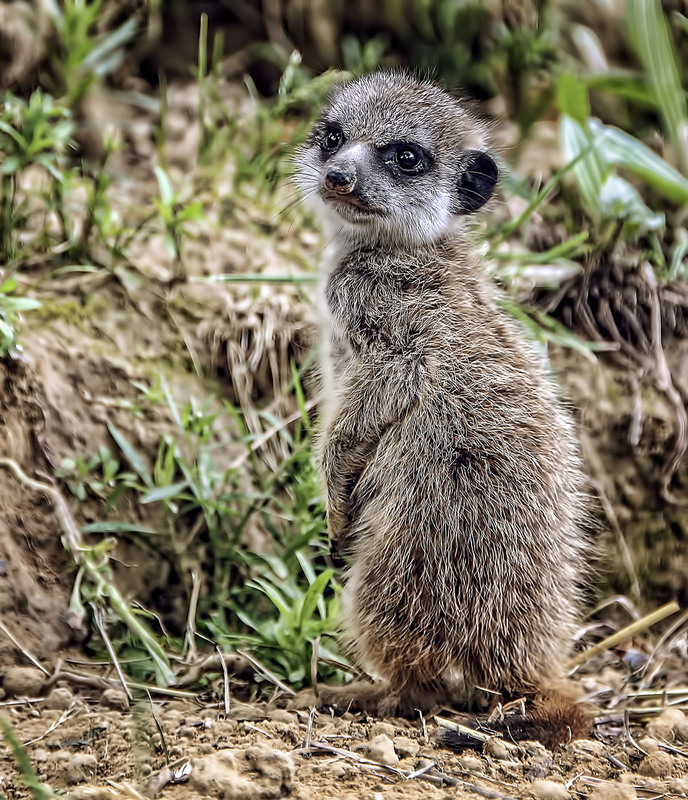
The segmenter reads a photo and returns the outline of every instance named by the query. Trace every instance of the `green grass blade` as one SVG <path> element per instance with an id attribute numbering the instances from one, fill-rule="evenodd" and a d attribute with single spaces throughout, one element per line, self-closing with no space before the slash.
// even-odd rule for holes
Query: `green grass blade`
<path id="1" fill-rule="evenodd" d="M 535 340 L 542 342 L 549 342 L 575 350 L 593 362 L 597 361 L 593 352 L 597 347 L 596 343 L 583 340 L 561 323 L 539 309 L 523 307 L 508 297 L 502 297 L 499 302 L 501 307 L 519 321 Z"/>
<path id="2" fill-rule="evenodd" d="M 164 207 L 168 208 L 172 205 L 174 198 L 174 194 L 168 175 L 160 166 L 155 166 L 155 172 L 159 187 L 161 201 Z"/>
<path id="3" fill-rule="evenodd" d="M 107 421 L 107 426 L 111 436 L 129 462 L 131 466 L 139 476 L 146 486 L 152 489 L 154 486 L 150 473 L 145 463 L 139 454 L 128 441 L 124 435 L 111 423 Z"/>
<path id="4" fill-rule="evenodd" d="M 106 74 L 102 69 L 102 63 L 109 59 L 116 51 L 120 51 L 136 34 L 139 26 L 139 16 L 133 16 L 114 31 L 106 35 L 100 43 L 96 45 L 81 63 L 80 68 L 85 72 L 97 70 L 101 76 Z M 125 54 L 121 51 L 120 58 L 124 58 Z"/>
<path id="5" fill-rule="evenodd" d="M 686 263 L 686 257 L 688 254 L 688 232 L 684 229 L 680 229 L 676 235 L 676 243 L 672 251 L 669 267 L 668 278 L 669 281 L 680 280 L 684 281 L 688 279 L 688 263 Z"/>
<path id="6" fill-rule="evenodd" d="M 627 0 L 627 21 L 630 38 L 635 50 L 645 69 L 655 99 L 660 111 L 666 132 L 674 148 L 683 172 L 688 175 L 688 111 L 675 51 L 668 25 L 659 0 Z"/>
<path id="7" fill-rule="evenodd" d="M 599 196 L 606 178 L 610 170 L 609 166 L 604 161 L 594 146 L 588 155 L 582 158 L 572 169 L 581 193 L 584 205 L 590 216 L 594 219 L 599 219 Z M 573 161 L 589 146 L 591 139 L 589 132 L 570 116 L 563 114 L 560 119 L 560 133 L 562 149 L 567 162 Z"/>
<path id="8" fill-rule="evenodd" d="M 560 77 L 557 87 L 557 100 L 561 113 L 570 117 L 580 124 L 584 124 L 590 115 L 590 109 L 587 88 L 584 82 L 569 74 L 565 74 Z"/>
<path id="9" fill-rule="evenodd" d="M 5 718 L 0 715 L 0 727 L 4 738 L 12 752 L 13 756 L 22 775 L 23 782 L 30 790 L 34 800 L 51 800 L 54 796 L 38 778 L 25 749 L 17 739 L 12 728 Z"/>
<path id="10" fill-rule="evenodd" d="M 141 505 L 179 497 L 188 487 L 188 481 L 184 480 L 170 485 L 158 487 L 152 489 L 140 498 Z"/>
<path id="11" fill-rule="evenodd" d="M 252 583 L 260 589 L 270 600 L 284 618 L 288 620 L 292 620 L 292 613 L 281 592 L 274 586 L 268 582 L 260 578 L 255 578 Z"/>
<path id="12" fill-rule="evenodd" d="M 623 219 L 648 230 L 657 230 L 663 228 L 665 224 L 664 214 L 652 212 L 644 202 L 638 191 L 627 181 L 613 172 L 605 182 L 599 195 L 599 206 L 603 217 L 611 219 Z"/>
<path id="13" fill-rule="evenodd" d="M 137 533 L 151 535 L 157 535 L 161 533 L 153 528 L 143 525 L 133 523 L 100 521 L 102 522 L 89 523 L 80 528 L 82 534 L 91 534 L 95 533 L 106 534 L 129 533 Z"/>
<path id="14" fill-rule="evenodd" d="M 492 245 L 493 250 L 502 242 L 506 240 L 528 220 L 540 205 L 544 204 L 552 193 L 562 181 L 566 174 L 576 168 L 578 164 L 592 152 L 594 146 L 589 142 L 586 147 L 552 176 L 546 183 L 530 200 L 519 216 L 496 229 Z"/>
<path id="15" fill-rule="evenodd" d="M 320 574 L 310 586 L 305 595 L 299 621 L 301 629 L 311 617 L 322 596 L 334 573 L 332 569 L 327 569 Z M 321 608 L 321 617 L 323 615 Z"/>
<path id="16" fill-rule="evenodd" d="M 673 201 L 682 204 L 688 204 L 688 179 L 678 171 L 669 165 L 666 161 L 637 139 L 621 130 L 612 126 L 604 126 L 598 121 L 590 120 L 590 126 L 597 148 L 610 163 L 628 170 L 642 179 Z"/>

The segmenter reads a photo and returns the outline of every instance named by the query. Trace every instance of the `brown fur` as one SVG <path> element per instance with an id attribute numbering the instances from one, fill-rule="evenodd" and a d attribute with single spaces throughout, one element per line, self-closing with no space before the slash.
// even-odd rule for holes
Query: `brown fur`
<path id="1" fill-rule="evenodd" d="M 592 728 L 591 719 L 580 706 L 564 695 L 548 690 L 526 700 L 523 709 L 507 714 L 503 718 L 489 721 L 474 718 L 466 720 L 466 726 L 478 729 L 482 732 L 498 734 L 509 741 L 538 741 L 549 749 L 590 735 Z M 448 748 L 459 751 L 478 748 L 481 744 L 474 738 L 455 731 L 444 729 L 439 733 L 439 741 Z"/>
<path id="2" fill-rule="evenodd" d="M 578 611 L 583 539 L 580 529 L 582 479 L 571 419 L 562 408 L 540 358 L 518 324 L 498 307 L 496 289 L 483 271 L 462 223 L 468 186 L 465 154 L 485 149 L 483 129 L 458 102 L 432 84 L 394 73 L 382 73 L 354 81 L 336 94 L 300 156 L 302 188 L 324 217 L 329 255 L 323 273 L 326 395 L 318 457 L 326 488 L 329 533 L 333 547 L 348 556 L 343 616 L 344 640 L 355 661 L 383 682 L 382 711 L 426 709 L 438 702 L 479 703 L 484 689 L 500 692 L 505 699 L 536 694 L 561 674 Z M 423 173 L 410 178 L 383 160 L 390 142 L 420 142 L 429 154 Z M 334 168 L 353 174 L 355 208 L 338 206 L 323 184 Z M 331 155 L 321 143 L 333 124 L 342 129 L 343 144 Z"/>

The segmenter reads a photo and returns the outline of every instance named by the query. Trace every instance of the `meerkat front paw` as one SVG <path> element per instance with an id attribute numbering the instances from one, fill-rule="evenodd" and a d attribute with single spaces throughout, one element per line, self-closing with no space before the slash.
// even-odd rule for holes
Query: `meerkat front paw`
<path id="1" fill-rule="evenodd" d="M 334 502 L 328 498 L 326 505 L 329 544 L 332 557 L 339 558 L 342 551 L 349 537 L 347 534 L 350 524 L 349 516 L 344 509 L 343 504 Z"/>

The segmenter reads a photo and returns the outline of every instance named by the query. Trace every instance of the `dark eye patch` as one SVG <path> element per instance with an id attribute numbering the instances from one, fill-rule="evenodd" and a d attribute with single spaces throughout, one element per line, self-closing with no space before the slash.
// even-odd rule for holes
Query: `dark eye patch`
<path id="1" fill-rule="evenodd" d="M 344 141 L 344 135 L 340 127 L 336 125 L 327 125 L 320 140 L 320 146 L 323 151 L 328 154 L 336 152 L 342 145 Z"/>

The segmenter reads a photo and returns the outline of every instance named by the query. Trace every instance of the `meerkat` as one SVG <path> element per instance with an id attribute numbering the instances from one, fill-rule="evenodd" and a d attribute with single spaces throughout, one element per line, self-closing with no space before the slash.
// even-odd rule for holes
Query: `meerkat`
<path id="1" fill-rule="evenodd" d="M 516 322 L 499 307 L 497 291 L 471 243 L 466 218 L 486 205 L 498 181 L 498 168 L 487 147 L 485 127 L 458 100 L 432 82 L 399 72 L 378 72 L 337 87 L 297 157 L 300 187 L 306 203 L 321 217 L 326 243 L 321 284 L 324 349 L 324 398 L 317 458 L 324 482 L 330 543 L 348 561 L 343 594 L 343 638 L 351 656 L 384 686 L 383 711 L 407 712 L 449 700 L 478 705 L 482 697 L 514 698 L 542 693 L 561 675 L 578 614 L 585 543 L 581 530 L 583 481 L 572 420 L 562 407 L 540 356 Z"/>

